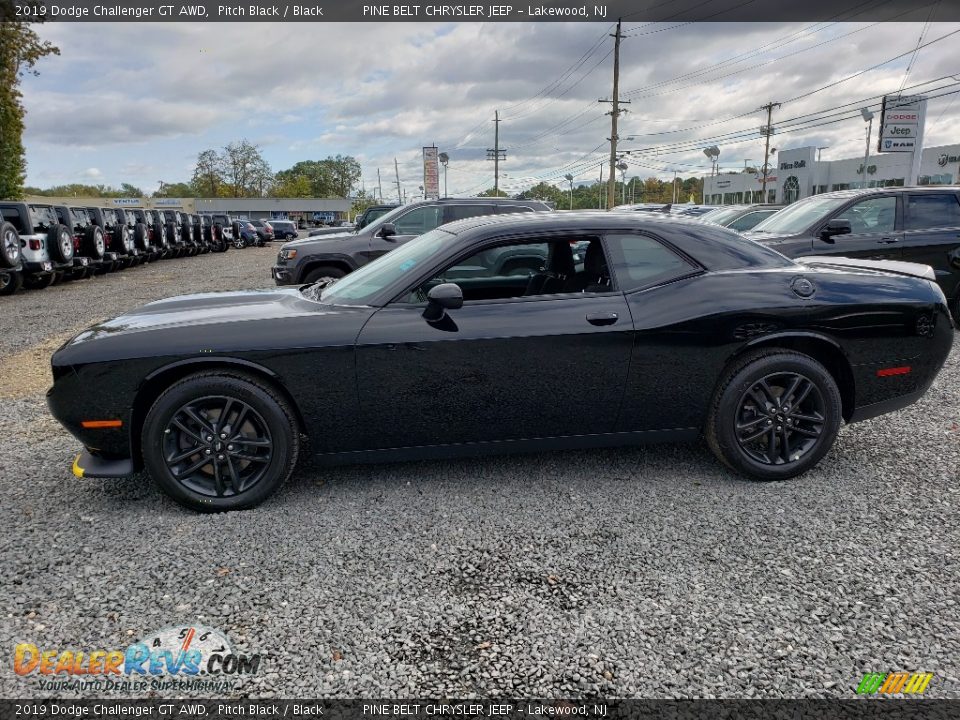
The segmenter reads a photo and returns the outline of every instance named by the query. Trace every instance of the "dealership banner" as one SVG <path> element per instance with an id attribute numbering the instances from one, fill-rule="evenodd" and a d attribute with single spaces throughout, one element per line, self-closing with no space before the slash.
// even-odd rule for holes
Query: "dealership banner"
<path id="1" fill-rule="evenodd" d="M 911 152 L 916 153 L 923 135 L 923 126 L 925 122 L 926 100 L 925 96 L 896 96 L 890 95 L 883 98 L 881 113 L 881 122 L 877 148 L 879 152 Z"/>
<path id="2" fill-rule="evenodd" d="M 140 701 L 100 699 L 71 700 L 67 699 L 0 700 L 0 716 L 5 720 L 65 720 L 113 718 L 208 719 L 214 720 L 258 717 L 353 720 L 380 720 L 400 718 L 408 720 L 447 720 L 471 718 L 494 720 L 535 720 L 589 718 L 639 720 L 943 720 L 956 718 L 960 712 L 960 700 L 887 701 L 867 700 L 595 700 L 572 699 L 564 700 L 483 699 L 447 700 L 398 699 L 380 700 L 343 700 L 293 699 L 271 700 L 254 699 L 236 700 L 187 699 L 163 700 L 154 698 Z"/>
<path id="3" fill-rule="evenodd" d="M 552 0 L 540 3 L 480 0 L 467 3 L 415 2 L 399 3 L 355 0 L 311 1 L 227 0 L 171 3 L 166 0 L 0 0 L 0 20 L 32 20 L 82 22 L 124 21 L 147 22 L 389 22 L 417 21 L 424 22 L 614 22 L 620 17 L 631 23 L 712 21 L 727 22 L 848 20 L 859 22 L 907 21 L 921 22 L 930 18 L 928 8 L 919 4 L 914 11 L 885 3 L 865 3 L 861 0 L 807 0 L 803 3 L 759 2 L 705 2 L 701 0 L 638 3 L 634 0 L 609 0 L 605 2 L 578 2 L 574 0 Z M 937 22 L 960 21 L 960 0 L 939 0 L 936 17 Z"/>
<path id="4" fill-rule="evenodd" d="M 423 147 L 424 189 L 424 199 L 438 199 L 440 195 L 439 190 L 439 162 L 438 149 L 435 145 L 428 147 Z"/>

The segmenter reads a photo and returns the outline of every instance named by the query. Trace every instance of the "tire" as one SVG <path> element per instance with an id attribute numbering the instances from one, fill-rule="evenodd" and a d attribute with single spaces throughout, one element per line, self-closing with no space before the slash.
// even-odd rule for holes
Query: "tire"
<path id="1" fill-rule="evenodd" d="M 0 272 L 0 296 L 11 295 L 23 286 L 23 278 L 19 271 L 10 271 Z"/>
<path id="2" fill-rule="evenodd" d="M 102 259 L 106 250 L 106 245 L 103 230 L 99 226 L 91 225 L 86 228 L 81 246 L 85 255 L 98 260 Z"/>
<path id="3" fill-rule="evenodd" d="M 236 236 L 234 240 L 234 247 L 237 249 L 244 249 L 247 247 L 247 243 L 245 239 L 241 236 Z"/>
<path id="4" fill-rule="evenodd" d="M 306 275 L 303 282 L 308 283 L 312 283 L 324 279 L 338 279 L 343 277 L 346 273 L 342 270 L 338 268 L 329 266 L 321 266 L 310 270 Z"/>
<path id="5" fill-rule="evenodd" d="M 831 448 L 838 433 L 842 417 L 841 397 L 835 381 L 823 365 L 807 355 L 783 349 L 770 349 L 750 353 L 735 363 L 719 384 L 709 413 L 705 435 L 711 450 L 728 467 L 752 479 L 766 481 L 787 479 L 802 474 L 816 465 Z M 803 398 L 796 407 L 798 396 Z"/>
<path id="6" fill-rule="evenodd" d="M 174 223 L 168 222 L 165 226 L 165 232 L 164 236 L 167 240 L 167 244 L 171 246 L 177 245 L 177 240 L 176 227 Z"/>
<path id="7" fill-rule="evenodd" d="M 156 248 L 170 248 L 170 241 L 166 234 L 164 225 L 161 223 L 154 223 L 152 227 L 153 229 L 153 243 Z"/>
<path id="8" fill-rule="evenodd" d="M 164 391 L 147 414 L 141 434 L 141 446 L 146 468 L 161 490 L 183 506 L 202 512 L 217 512 L 246 509 L 258 505 L 275 492 L 293 471 L 299 451 L 299 431 L 293 410 L 285 398 L 258 379 L 239 373 L 212 371 L 189 376 Z M 219 419 L 225 409 L 228 414 L 226 438 L 219 434 Z M 240 421 L 240 405 L 246 406 L 241 428 L 230 428 L 229 423 Z M 252 446 L 254 437 L 270 444 L 266 446 Z M 248 438 L 247 442 L 230 442 L 231 438 Z M 185 433 L 175 421 L 191 429 Z M 238 458 L 259 457 L 264 459 L 253 461 Z M 242 488 L 236 492 L 236 479 Z M 244 489 L 243 481 L 253 483 Z M 180 479 L 173 474 L 179 470 Z"/>
<path id="9" fill-rule="evenodd" d="M 215 251 L 220 253 L 225 252 L 229 249 L 229 243 L 226 242 L 224 237 L 223 226 L 219 223 L 215 223 L 211 229 L 211 236 Z"/>
<path id="10" fill-rule="evenodd" d="M 133 233 L 134 239 L 135 247 L 141 251 L 148 252 L 150 248 L 148 233 L 146 225 L 139 222 L 135 224 Z"/>
<path id="11" fill-rule="evenodd" d="M 46 275 L 28 275 L 23 278 L 23 286 L 28 289 L 35 290 L 44 289 L 54 284 L 56 280 L 56 273 L 50 273 Z"/>
<path id="12" fill-rule="evenodd" d="M 0 224 L 0 267 L 7 268 L 14 268 L 18 266 L 21 256 L 21 244 L 18 232 L 13 224 L 3 220 Z"/>
<path id="13" fill-rule="evenodd" d="M 954 324 L 956 328 L 960 328 L 960 292 L 957 296 L 951 305 L 951 310 Z"/>
<path id="14" fill-rule="evenodd" d="M 60 263 L 68 263 L 72 262 L 74 254 L 74 249 L 73 238 L 69 228 L 61 224 L 56 224 L 51 227 L 48 233 L 47 240 L 48 253 L 53 260 Z"/>

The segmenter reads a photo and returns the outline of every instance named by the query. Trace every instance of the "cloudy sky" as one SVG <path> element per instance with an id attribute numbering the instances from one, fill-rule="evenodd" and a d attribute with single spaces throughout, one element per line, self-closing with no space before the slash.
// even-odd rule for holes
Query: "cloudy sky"
<path id="1" fill-rule="evenodd" d="M 153 192 L 160 182 L 188 181 L 198 152 L 244 138 L 257 144 L 275 172 L 302 160 L 344 154 L 360 159 L 366 189 L 374 187 L 380 168 L 385 197 L 394 191 L 394 157 L 408 195 L 422 182 L 421 147 L 433 143 L 450 154 L 449 193 L 472 194 L 492 186 L 492 163 L 485 162 L 485 149 L 493 146 L 493 113 L 501 111 L 501 146 L 508 152 L 501 187 L 516 192 L 542 179 L 562 185 L 568 171 L 584 182 L 597 177 L 610 129 L 606 106 L 596 102 L 611 95 L 612 55 L 611 24 L 578 23 L 350 24 L 85 24 L 49 23 L 39 32 L 60 47 L 63 55 L 40 61 L 41 76 L 24 79 L 28 184 L 42 187 L 73 182 L 136 185 Z M 824 146 L 823 159 L 851 158 L 863 152 L 865 128 L 857 110 L 863 105 L 879 108 L 879 96 L 903 89 L 932 95 L 928 109 L 926 146 L 960 142 L 960 92 L 960 64 L 960 23 L 926 23 L 929 9 L 888 2 L 885 22 L 836 23 L 626 23 L 621 62 L 621 96 L 631 101 L 620 127 L 621 147 L 636 149 L 628 175 L 669 177 L 707 172 L 703 146 L 717 144 L 725 169 L 763 163 L 759 106 L 771 100 L 784 103 L 773 115 L 778 131 L 773 143 L 781 147 Z"/>

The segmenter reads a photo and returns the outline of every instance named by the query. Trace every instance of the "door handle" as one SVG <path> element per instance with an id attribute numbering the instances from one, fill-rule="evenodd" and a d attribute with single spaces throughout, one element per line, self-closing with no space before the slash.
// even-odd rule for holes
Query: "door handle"
<path id="1" fill-rule="evenodd" d="M 894 244 L 900 242 L 900 238 L 881 238 L 878 242 L 878 244 Z"/>
<path id="2" fill-rule="evenodd" d="M 606 313 L 594 313 L 586 315 L 586 319 L 591 325 L 602 326 L 611 325 L 617 322 L 618 318 L 618 313 L 608 312 Z"/>

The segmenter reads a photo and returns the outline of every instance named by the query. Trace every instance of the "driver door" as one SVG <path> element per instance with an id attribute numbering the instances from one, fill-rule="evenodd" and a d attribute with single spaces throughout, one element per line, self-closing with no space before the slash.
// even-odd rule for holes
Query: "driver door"
<path id="1" fill-rule="evenodd" d="M 396 234 L 388 237 L 384 238 L 379 230 L 371 236 L 367 260 L 372 260 L 395 249 L 406 242 L 416 237 L 432 230 L 442 224 L 443 207 L 439 205 L 421 205 L 411 208 L 407 213 L 395 219 Z"/>
<path id="2" fill-rule="evenodd" d="M 891 194 L 861 200 L 836 213 L 831 219 L 848 219 L 851 224 L 851 233 L 833 236 L 834 243 L 830 244 L 819 238 L 813 240 L 813 254 L 828 254 L 854 258 L 899 260 L 902 256 L 903 236 L 902 212 L 898 195 Z"/>
<path id="3" fill-rule="evenodd" d="M 368 449 L 552 437 L 612 432 L 615 428 L 631 353 L 633 325 L 625 297 L 609 285 L 597 291 L 564 292 L 542 295 L 525 295 L 534 266 L 526 273 L 517 272 L 516 257 L 531 256 L 533 246 L 546 244 L 542 239 L 500 245 L 495 256 L 513 263 L 492 262 L 489 246 L 469 257 L 458 259 L 432 279 L 374 314 L 359 334 L 356 353 L 361 425 L 365 430 Z M 460 309 L 446 311 L 440 321 L 431 322 L 423 318 L 425 285 L 459 281 L 464 290 L 464 303 Z"/>

